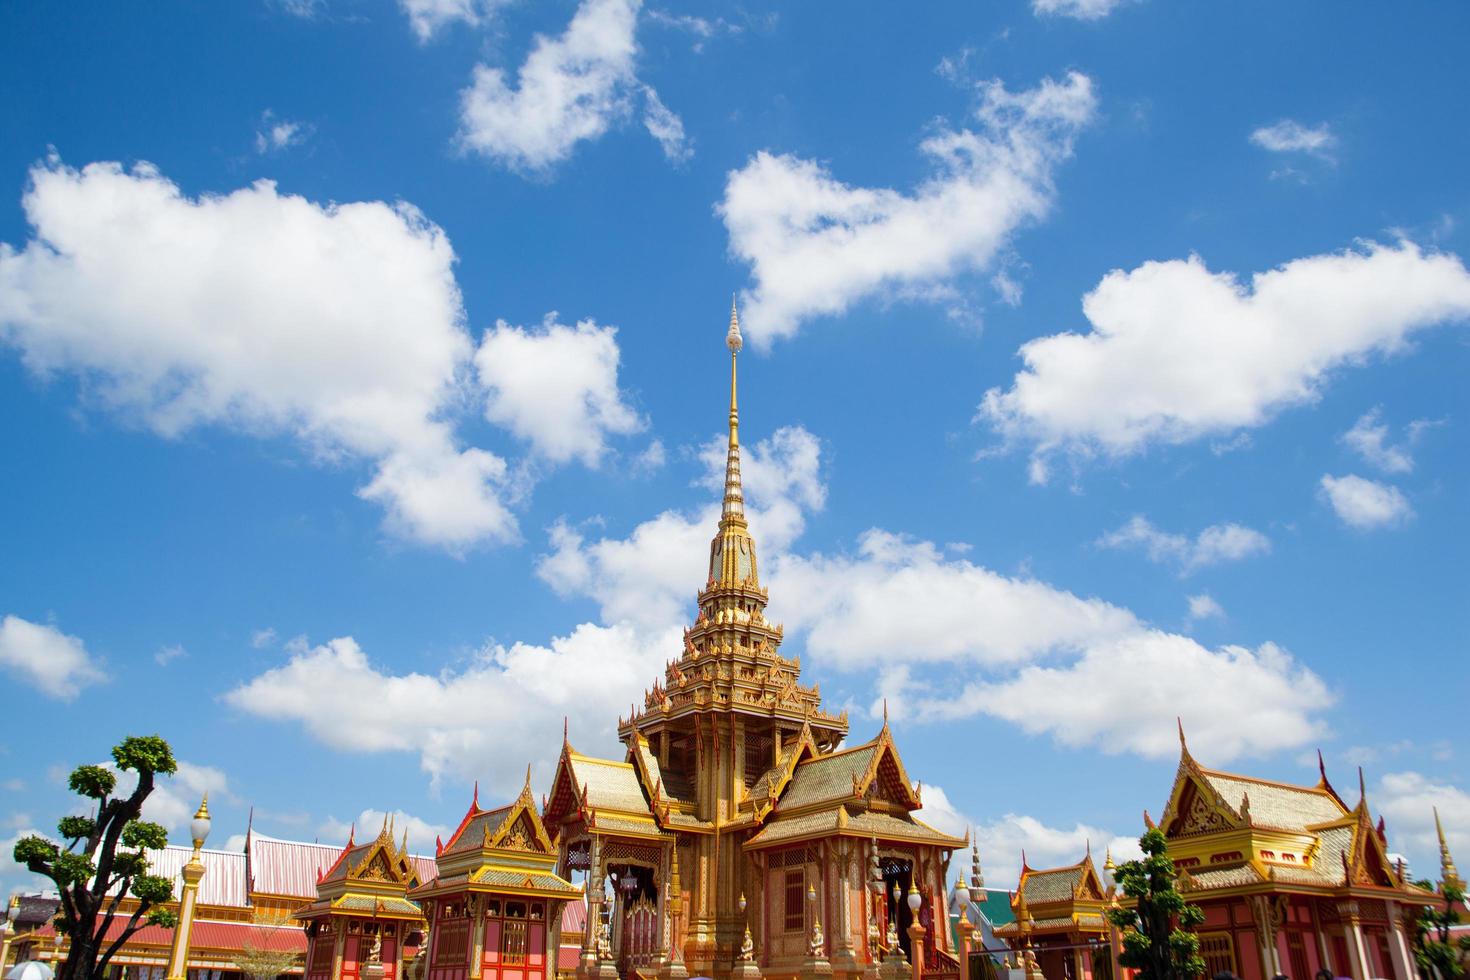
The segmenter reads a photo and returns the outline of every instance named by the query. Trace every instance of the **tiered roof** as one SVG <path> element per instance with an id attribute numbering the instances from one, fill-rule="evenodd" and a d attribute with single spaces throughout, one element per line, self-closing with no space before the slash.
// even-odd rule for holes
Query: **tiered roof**
<path id="1" fill-rule="evenodd" d="M 1089 848 L 1082 860 L 1073 865 L 1048 869 L 1033 869 L 1027 866 L 1023 852 L 1021 877 L 1010 901 L 1013 920 L 995 929 L 995 935 L 1007 938 L 1022 935 L 1022 921 L 1029 923 L 1032 934 L 1104 932 L 1106 928 L 1103 912 L 1108 902 L 1108 894 L 1096 870 Z"/>
<path id="2" fill-rule="evenodd" d="M 524 787 L 513 804 L 487 811 L 478 806 L 478 788 L 465 816 L 447 842 L 438 842 L 435 875 L 410 893 L 416 900 L 447 893 L 490 892 L 550 898 L 576 898 L 580 891 L 555 873 L 556 849 L 538 812 L 530 787 L 529 767 Z"/>
<path id="3" fill-rule="evenodd" d="M 386 815 L 379 835 L 369 843 L 357 844 L 351 835 L 334 863 L 319 875 L 316 900 L 296 912 L 297 918 L 308 919 L 332 915 L 370 915 L 381 918 L 415 920 L 423 919 L 419 906 L 407 898 L 408 891 L 420 884 L 420 864 L 408 853 L 406 830 L 401 843 L 395 844 L 393 825 Z"/>
<path id="4" fill-rule="evenodd" d="M 1319 780 L 1315 785 L 1303 786 L 1208 769 L 1194 760 L 1181 731 L 1181 757 L 1169 801 L 1159 823 L 1170 843 L 1170 855 L 1180 869 L 1181 888 L 1188 890 L 1286 888 L 1307 890 L 1354 891 L 1363 889 L 1419 892 L 1388 859 L 1384 823 L 1372 819 L 1360 770 L 1359 802 L 1350 807 L 1332 786 L 1319 757 Z"/>

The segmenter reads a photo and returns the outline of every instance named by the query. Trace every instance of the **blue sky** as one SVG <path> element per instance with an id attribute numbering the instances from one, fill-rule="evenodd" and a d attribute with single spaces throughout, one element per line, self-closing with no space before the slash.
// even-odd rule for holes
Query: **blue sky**
<path id="1" fill-rule="evenodd" d="M 513 795 L 528 761 L 545 789 L 566 715 L 579 750 L 616 753 L 613 722 L 677 653 L 713 525 L 726 381 L 722 340 L 732 292 L 744 311 L 741 399 L 752 524 L 786 646 L 863 740 L 878 729 L 884 697 L 932 820 L 976 828 L 996 884 L 1013 875 L 1023 845 L 1035 865 L 1137 835 L 1142 808 L 1162 809 L 1177 757 L 1176 715 L 1205 765 L 1312 782 L 1320 746 L 1336 786 L 1353 796 L 1358 764 L 1395 849 L 1432 872 L 1432 805 L 1460 850 L 1470 850 L 1470 779 L 1462 742 L 1467 631 L 1466 267 L 1465 9 L 1435 3 L 1369 8 L 1085 0 L 849 7 L 463 0 L 245 0 L 126 8 L 6 4 L 0 16 L 0 634 L 9 733 L 0 754 L 0 839 L 49 826 L 67 804 L 63 774 L 130 732 L 161 731 L 186 764 L 153 811 L 177 829 L 208 787 L 220 845 L 246 827 L 283 837 L 341 839 L 349 822 L 401 811 L 420 847 L 461 815 L 475 779 L 489 797 Z M 7 860 L 0 886 L 26 883 Z"/>

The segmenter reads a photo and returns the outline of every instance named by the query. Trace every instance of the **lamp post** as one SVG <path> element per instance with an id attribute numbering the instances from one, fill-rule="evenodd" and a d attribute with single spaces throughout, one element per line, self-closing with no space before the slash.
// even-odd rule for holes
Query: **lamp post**
<path id="1" fill-rule="evenodd" d="M 199 883 L 206 872 L 200 853 L 211 827 L 206 793 L 190 825 L 193 854 L 180 872 L 184 882 L 178 921 L 174 933 L 166 980 L 186 980 L 189 939 L 195 912 Z"/>
<path id="2" fill-rule="evenodd" d="M 919 913 L 922 902 L 922 897 L 915 882 L 911 881 L 907 899 L 912 918 L 908 931 L 911 943 L 911 963 L 915 978 L 922 977 L 924 962 L 924 940 L 927 932 L 920 923 Z"/>
<path id="3" fill-rule="evenodd" d="M 883 914 L 884 882 L 878 852 L 878 841 L 875 835 L 871 840 L 869 864 L 869 888 L 872 894 L 873 915 L 869 931 L 870 963 L 876 963 L 879 959 L 879 951 L 883 943 Z"/>
<path id="4" fill-rule="evenodd" d="M 809 882 L 806 897 L 811 910 L 812 927 L 808 950 L 811 958 L 818 958 L 823 955 L 825 943 L 820 921 L 820 909 L 817 901 L 818 897 L 813 884 Z"/>
<path id="5" fill-rule="evenodd" d="M 973 930 L 968 912 L 971 903 L 969 890 L 965 886 L 963 876 L 956 879 L 954 890 L 954 899 L 960 908 L 960 912 L 956 926 L 956 935 L 959 947 L 959 980 L 969 980 L 969 951 Z"/>

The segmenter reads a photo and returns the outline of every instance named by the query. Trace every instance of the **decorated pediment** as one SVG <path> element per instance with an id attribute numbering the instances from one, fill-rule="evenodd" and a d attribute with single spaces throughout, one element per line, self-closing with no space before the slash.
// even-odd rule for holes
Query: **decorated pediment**
<path id="1" fill-rule="evenodd" d="M 908 778 L 885 721 L 884 727 L 877 738 L 876 750 L 866 773 L 854 778 L 854 793 L 870 801 L 883 801 L 911 810 L 919 808 L 922 804 L 918 793 Z"/>
<path id="2" fill-rule="evenodd" d="M 1205 779 L 1182 764 L 1168 805 L 1160 822 L 1166 836 L 1172 838 L 1220 832 L 1239 828 L 1248 824 L 1242 813 L 1236 811 L 1213 790 Z"/>

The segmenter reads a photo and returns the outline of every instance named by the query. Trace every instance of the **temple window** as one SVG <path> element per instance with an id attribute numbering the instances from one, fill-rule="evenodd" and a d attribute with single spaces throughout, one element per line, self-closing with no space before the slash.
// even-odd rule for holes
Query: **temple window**
<path id="1" fill-rule="evenodd" d="M 804 932 L 804 904 L 805 900 L 804 873 L 798 869 L 785 871 L 784 886 L 783 929 L 787 932 Z"/>
<path id="2" fill-rule="evenodd" d="M 524 919 L 526 916 L 526 907 L 525 903 L 519 902 L 507 902 L 505 914 L 507 918 Z"/>
<path id="3" fill-rule="evenodd" d="M 1200 955 L 1205 961 L 1207 975 L 1214 976 L 1222 973 L 1235 974 L 1236 966 L 1232 939 L 1230 933 L 1203 933 L 1199 935 L 1200 945 Z"/>
<path id="4" fill-rule="evenodd" d="M 526 963 L 527 935 L 527 924 L 523 921 L 507 921 L 501 935 L 501 962 L 507 965 L 517 965 Z M 508 903 L 507 914 L 518 903 Z"/>
<path id="5" fill-rule="evenodd" d="M 532 903 L 530 910 L 530 918 L 534 920 L 540 920 L 544 918 L 544 911 L 541 903 Z"/>
<path id="6" fill-rule="evenodd" d="M 501 902 L 498 900 L 492 900 L 487 903 L 487 916 L 499 918 L 501 914 Z"/>

